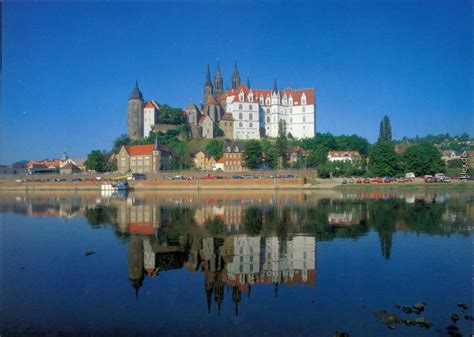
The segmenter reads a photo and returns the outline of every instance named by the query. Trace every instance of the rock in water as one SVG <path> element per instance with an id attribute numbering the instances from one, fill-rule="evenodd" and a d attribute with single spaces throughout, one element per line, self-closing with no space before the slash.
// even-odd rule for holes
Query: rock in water
<path id="1" fill-rule="evenodd" d="M 395 308 L 399 309 L 401 307 L 400 304 L 395 304 Z"/>
<path id="2" fill-rule="evenodd" d="M 433 326 L 432 322 L 431 322 L 423 317 L 420 317 L 415 320 L 415 322 L 420 326 L 428 329 L 431 328 Z"/>
<path id="3" fill-rule="evenodd" d="M 416 314 L 419 314 L 424 311 L 425 303 L 421 302 L 417 302 L 417 303 L 413 305 L 413 308 Z"/>
<path id="4" fill-rule="evenodd" d="M 94 253 L 96 252 L 92 251 L 89 250 L 85 252 L 85 256 L 88 256 L 96 254 Z"/>
<path id="5" fill-rule="evenodd" d="M 472 315 L 466 315 L 463 317 L 467 320 L 471 320 L 474 321 L 474 316 Z"/>
<path id="6" fill-rule="evenodd" d="M 451 313 L 450 316 L 451 320 L 455 323 L 460 319 L 460 316 L 459 315 L 455 313 Z"/>
<path id="7" fill-rule="evenodd" d="M 412 313 L 413 310 L 411 310 L 413 309 L 407 306 L 403 306 L 402 309 L 402 311 L 408 314 Z"/>
<path id="8" fill-rule="evenodd" d="M 399 317 L 385 310 L 381 310 L 381 311 L 374 312 L 374 316 L 375 316 L 379 319 L 390 328 L 390 325 L 395 325 L 401 323 L 402 321 Z"/>
<path id="9" fill-rule="evenodd" d="M 335 332 L 333 335 L 333 337 L 349 337 L 349 334 L 345 332 Z"/>
<path id="10" fill-rule="evenodd" d="M 461 302 L 460 302 L 456 305 L 461 308 L 463 309 L 461 310 L 467 310 L 468 308 L 468 307 L 465 303 Z"/>

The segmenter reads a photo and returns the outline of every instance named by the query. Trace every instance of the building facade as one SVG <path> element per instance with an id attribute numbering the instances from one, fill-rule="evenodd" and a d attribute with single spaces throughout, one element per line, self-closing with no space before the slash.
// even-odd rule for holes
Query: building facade
<path id="1" fill-rule="evenodd" d="M 169 149 L 158 144 L 147 144 L 149 145 L 123 146 L 117 156 L 117 161 L 118 171 L 122 173 L 130 172 L 141 173 L 151 173 L 169 169 L 171 165 L 171 161 L 174 153 Z"/>
<path id="2" fill-rule="evenodd" d="M 158 109 L 159 111 L 160 106 L 156 101 L 152 100 L 146 102 L 144 106 L 144 137 L 147 137 L 149 134 L 154 128 L 155 124 L 159 123 L 159 114 Z"/>
<path id="3" fill-rule="evenodd" d="M 224 160 L 224 171 L 238 172 L 243 170 L 244 161 L 243 158 L 243 144 L 239 142 L 228 142 L 224 144 L 224 152 L 223 156 Z"/>

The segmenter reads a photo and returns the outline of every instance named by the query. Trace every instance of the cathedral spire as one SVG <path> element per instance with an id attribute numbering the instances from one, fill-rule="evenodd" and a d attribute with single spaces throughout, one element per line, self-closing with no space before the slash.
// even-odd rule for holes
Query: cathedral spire
<path id="1" fill-rule="evenodd" d="M 223 93 L 223 79 L 221 73 L 219 59 L 217 59 L 217 66 L 214 84 L 214 93 L 217 95 L 219 95 Z"/>
<path id="2" fill-rule="evenodd" d="M 209 63 L 207 66 L 206 81 L 205 79 L 204 90 L 204 104 L 207 104 L 208 98 L 213 95 L 213 85 L 211 79 Z"/>
<path id="3" fill-rule="evenodd" d="M 208 86 L 212 86 L 210 71 L 210 67 L 208 63 L 207 68 L 207 70 L 205 84 L 203 85 Z"/>
<path id="4" fill-rule="evenodd" d="M 250 89 L 251 88 L 250 83 L 249 74 L 247 74 L 247 87 Z"/>
<path id="5" fill-rule="evenodd" d="M 237 89 L 240 85 L 240 75 L 238 71 L 237 64 L 236 60 L 234 63 L 234 72 L 232 78 L 232 89 Z"/>
<path id="6" fill-rule="evenodd" d="M 274 79 L 272 93 L 276 93 L 277 94 L 278 92 L 277 85 L 275 77 Z"/>

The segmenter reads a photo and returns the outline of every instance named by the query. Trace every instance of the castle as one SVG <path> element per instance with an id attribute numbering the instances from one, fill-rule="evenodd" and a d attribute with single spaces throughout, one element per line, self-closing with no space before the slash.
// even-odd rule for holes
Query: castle
<path id="1" fill-rule="evenodd" d="M 224 90 L 224 82 L 218 61 L 213 83 L 211 79 L 210 68 L 208 64 L 204 85 L 204 98 L 199 107 L 191 102 L 183 111 L 189 132 L 192 137 L 213 138 L 217 136 L 223 136 L 230 139 L 259 139 L 263 137 L 277 137 L 281 121 L 285 122 L 286 128 L 285 133 L 296 138 L 307 138 L 316 136 L 316 101 L 314 88 L 302 89 L 293 89 L 289 88 L 278 90 L 276 80 L 274 80 L 272 89 L 252 89 L 247 79 L 247 85 L 241 84 L 241 79 L 236 62 L 231 80 L 231 89 Z M 128 124 L 129 136 L 132 140 L 142 138 L 159 125 L 159 104 L 152 100 L 145 103 L 137 82 L 131 93 L 128 104 Z"/>

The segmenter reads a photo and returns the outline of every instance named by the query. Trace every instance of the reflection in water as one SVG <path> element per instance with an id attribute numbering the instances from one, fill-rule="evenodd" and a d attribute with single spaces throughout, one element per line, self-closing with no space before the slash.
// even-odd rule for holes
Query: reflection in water
<path id="1" fill-rule="evenodd" d="M 130 194 L 122 198 L 98 197 L 94 194 L 66 194 L 53 197 L 40 193 L 17 197 L 13 195 L 1 195 L 1 212 L 25 213 L 31 216 L 51 216 L 68 219 L 84 216 L 93 229 L 112 225 L 118 238 L 128 243 L 128 277 L 137 297 L 146 277 L 153 278 L 167 271 L 185 268 L 189 271 L 203 273 L 203 290 L 206 296 L 208 312 L 212 311 L 213 303 L 219 313 L 226 294 L 235 304 L 235 314 L 239 315 L 239 304 L 244 293 L 250 298 L 253 286 L 273 285 L 275 297 L 282 284 L 289 287 L 296 285 L 316 287 L 316 242 L 347 238 L 356 239 L 373 231 L 379 235 L 381 253 L 386 260 L 392 257 L 394 235 L 398 231 L 412 231 L 434 235 L 448 235 L 456 233 L 470 236 L 474 216 L 473 195 L 414 193 L 397 194 L 358 192 L 341 194 L 332 191 L 331 195 L 269 192 L 252 194 L 238 193 L 156 193 Z"/>

